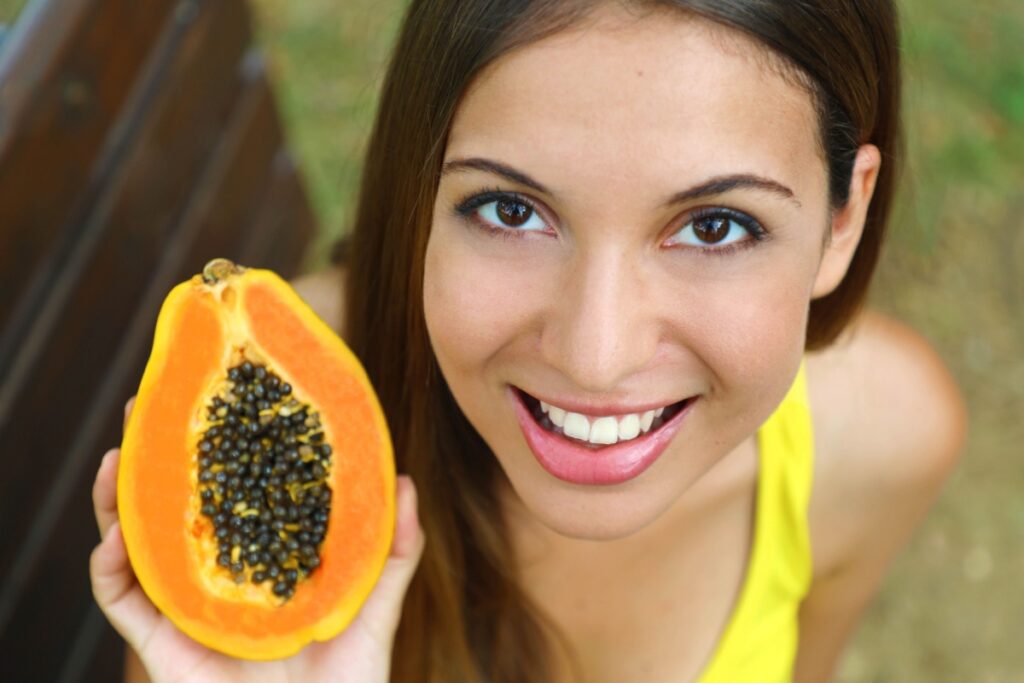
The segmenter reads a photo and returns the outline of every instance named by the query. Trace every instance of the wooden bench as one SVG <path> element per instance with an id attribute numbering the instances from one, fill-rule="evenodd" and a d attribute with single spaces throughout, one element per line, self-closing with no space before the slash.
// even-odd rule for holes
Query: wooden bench
<path id="1" fill-rule="evenodd" d="M 115 681 L 121 677 L 121 643 L 91 599 L 87 557 L 98 540 L 91 504 L 91 485 L 102 454 L 120 441 L 122 405 L 138 386 L 159 306 L 168 290 L 217 255 L 294 276 L 316 225 L 284 136 L 260 55 L 252 46 L 251 15 L 243 0 L 34 0 L 17 20 L 0 51 L 0 680 L 8 681 Z"/>

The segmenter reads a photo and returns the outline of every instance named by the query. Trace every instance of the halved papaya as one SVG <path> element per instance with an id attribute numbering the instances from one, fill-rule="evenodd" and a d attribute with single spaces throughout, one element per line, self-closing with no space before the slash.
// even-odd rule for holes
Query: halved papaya
<path id="1" fill-rule="evenodd" d="M 154 344 L 124 435 L 118 481 L 118 509 L 129 558 L 145 594 L 175 625 L 198 642 L 229 655 L 249 659 L 274 659 L 292 655 L 311 641 L 333 638 L 351 621 L 379 578 L 391 546 L 395 520 L 395 474 L 390 438 L 380 404 L 360 363 L 341 340 L 280 277 L 270 271 L 242 268 L 220 258 L 207 265 L 203 274 L 175 287 L 164 302 L 157 323 Z"/>

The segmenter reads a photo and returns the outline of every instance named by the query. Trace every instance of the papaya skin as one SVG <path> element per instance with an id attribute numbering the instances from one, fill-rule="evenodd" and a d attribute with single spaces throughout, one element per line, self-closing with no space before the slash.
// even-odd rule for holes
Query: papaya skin
<path id="1" fill-rule="evenodd" d="M 124 435 L 118 479 L 118 509 L 129 559 L 146 595 L 179 629 L 205 646 L 242 659 L 265 660 L 289 657 L 310 642 L 332 639 L 350 623 L 380 577 L 392 543 L 395 521 L 395 476 L 393 454 L 385 418 L 363 368 L 341 340 L 284 281 L 271 271 L 241 268 L 220 259 L 208 265 L 203 274 L 175 287 L 165 301 L 158 318 L 153 348 Z M 228 368 L 241 357 L 266 364 L 293 386 L 295 395 L 316 408 L 333 455 L 327 482 L 333 493 L 326 535 L 320 548 L 321 566 L 295 587 L 295 594 L 287 602 L 236 590 L 231 580 L 210 580 L 225 572 L 196 551 L 195 536 L 206 531 L 197 512 L 197 442 L 205 427 L 205 405 L 223 383 Z"/>

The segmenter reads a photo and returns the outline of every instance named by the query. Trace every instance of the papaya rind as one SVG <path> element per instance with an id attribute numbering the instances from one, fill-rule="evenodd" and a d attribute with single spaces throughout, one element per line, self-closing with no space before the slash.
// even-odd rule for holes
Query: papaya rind
<path id="1" fill-rule="evenodd" d="M 178 609 L 173 593 L 160 579 L 161 573 L 146 553 L 142 530 L 145 521 L 130 513 L 136 495 L 134 469 L 143 455 L 144 437 L 138 417 L 152 408 L 165 367 L 164 362 L 172 351 L 184 307 L 194 303 L 194 296 L 210 290 L 199 277 L 175 287 L 165 301 L 158 319 L 153 350 L 142 379 L 135 408 L 128 420 L 122 445 L 122 460 L 118 480 L 118 497 L 122 529 L 132 565 L 147 596 L 178 628 L 198 642 L 230 656 L 256 660 L 278 659 L 294 654 L 310 642 L 329 640 L 342 631 L 352 620 L 380 577 L 387 560 L 393 538 L 395 519 L 395 475 L 392 448 L 385 419 L 368 378 L 355 356 L 342 341 L 282 279 L 270 271 L 249 269 L 234 277 L 231 283 L 244 299 L 247 288 L 262 282 L 302 321 L 302 325 L 336 356 L 348 377 L 358 383 L 373 406 L 374 428 L 381 441 L 376 461 L 380 463 L 379 474 L 385 500 L 373 547 L 363 549 L 362 570 L 344 593 L 344 597 L 318 619 L 283 636 L 274 634 L 263 637 L 234 633 L 220 626 L 192 618 Z M 202 408 L 203 396 L 198 396 L 192 413 L 197 415 Z M 181 455 L 188 458 L 187 439 Z"/>

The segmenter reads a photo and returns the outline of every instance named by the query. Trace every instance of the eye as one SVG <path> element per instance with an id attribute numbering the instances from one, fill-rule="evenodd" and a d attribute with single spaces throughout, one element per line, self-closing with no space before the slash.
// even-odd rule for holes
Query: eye
<path id="1" fill-rule="evenodd" d="M 486 192 L 463 201 L 456 209 L 457 213 L 471 219 L 487 228 L 514 231 L 545 231 L 549 227 L 540 216 L 531 202 L 515 194 L 495 192 Z"/>
<path id="2" fill-rule="evenodd" d="M 722 208 L 700 210 L 690 215 L 689 220 L 665 244 L 669 246 L 682 245 L 697 247 L 712 251 L 721 250 L 728 246 L 739 246 L 745 242 L 755 242 L 763 240 L 768 232 L 751 216 L 734 210 Z"/>

